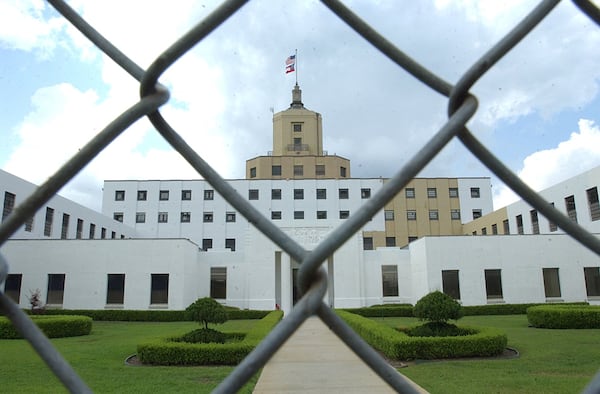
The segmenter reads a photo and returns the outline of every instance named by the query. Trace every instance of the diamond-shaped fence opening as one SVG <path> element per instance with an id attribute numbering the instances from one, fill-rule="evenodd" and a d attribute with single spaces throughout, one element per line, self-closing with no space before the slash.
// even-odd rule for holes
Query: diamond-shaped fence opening
<path id="1" fill-rule="evenodd" d="M 600 241 L 591 234 L 554 208 L 526 185 L 485 147 L 466 126 L 467 121 L 477 112 L 477 99 L 468 92 L 474 83 L 549 14 L 559 1 L 555 0 L 544 0 L 505 36 L 466 71 L 454 86 L 409 57 L 337 0 L 323 0 L 324 5 L 393 62 L 432 89 L 448 98 L 448 121 L 376 194 L 342 225 L 337 228 L 310 253 L 273 224 L 243 198 L 205 161 L 178 134 L 161 115 L 160 107 L 168 101 L 169 91 L 157 82 L 159 77 L 184 54 L 243 6 L 247 2 L 240 0 L 225 1 L 218 8 L 161 54 L 147 70 L 142 69 L 104 38 L 61 0 L 48 0 L 57 10 L 98 47 L 140 83 L 140 101 L 127 109 L 87 144 L 26 200 L 20 204 L 0 227 L 0 246 L 7 239 L 99 153 L 132 124 L 146 115 L 160 134 L 224 198 L 261 232 L 267 236 L 293 259 L 300 262 L 299 282 L 303 295 L 291 312 L 217 388 L 214 392 L 233 392 L 240 388 L 253 376 L 309 316 L 317 315 L 358 355 L 396 391 L 409 393 L 415 390 L 401 375 L 390 373 L 384 360 L 338 317 L 322 300 L 327 288 L 327 279 L 320 264 L 363 226 L 440 152 L 445 145 L 454 138 L 458 139 L 500 179 L 528 203 L 587 248 L 600 255 Z M 6 296 L 0 292 L 0 307 L 67 388 L 73 392 L 92 392 L 26 315 Z M 578 0 L 574 3 L 595 23 L 600 25 L 600 11 L 590 1 Z M 8 263 L 0 254 L 0 283 L 5 281 L 8 271 Z M 596 377 L 585 391 L 590 393 L 600 392 L 600 377 Z"/>

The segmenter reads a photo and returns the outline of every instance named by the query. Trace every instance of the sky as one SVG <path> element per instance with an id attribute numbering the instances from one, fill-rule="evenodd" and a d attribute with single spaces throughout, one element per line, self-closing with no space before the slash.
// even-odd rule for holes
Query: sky
<path id="1" fill-rule="evenodd" d="M 187 142 L 225 178 L 237 179 L 245 177 L 245 161 L 272 149 L 272 114 L 289 108 L 291 93 L 297 77 L 305 107 L 323 115 L 324 150 L 351 159 L 351 177 L 391 177 L 447 122 L 447 100 L 388 60 L 318 1 L 255 0 L 245 6 L 173 65 L 159 80 L 171 91 L 171 99 L 160 112 Z M 600 164 L 600 28 L 566 0 L 473 86 L 470 92 L 478 98 L 479 108 L 468 124 L 470 131 L 530 186 L 538 191 Z M 0 163 L 2 169 L 36 184 L 43 182 L 107 124 L 139 99 L 138 83 L 104 55 L 43 0 L 1 0 L 0 5 Z M 538 2 L 509 0 L 346 1 L 347 5 L 402 51 L 450 83 L 455 84 L 469 67 L 529 12 Z M 218 1 L 73 0 L 68 3 L 102 34 L 145 70 L 162 51 L 216 8 Z M 196 179 L 200 176 L 158 135 L 147 119 L 140 119 L 60 191 L 61 195 L 100 211 L 103 180 L 108 179 Z M 418 176 L 423 177 L 491 177 L 495 209 L 519 199 L 458 141 L 452 141 Z M 285 74 L 285 59 L 298 50 L 296 73 Z"/>

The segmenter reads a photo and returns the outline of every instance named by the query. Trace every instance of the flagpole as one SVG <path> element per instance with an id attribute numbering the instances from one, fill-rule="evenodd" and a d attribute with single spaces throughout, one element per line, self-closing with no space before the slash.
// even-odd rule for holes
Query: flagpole
<path id="1" fill-rule="evenodd" d="M 296 81 L 296 85 L 298 85 L 298 60 L 297 49 L 295 49 L 295 64 L 296 68 L 295 73 Z"/>

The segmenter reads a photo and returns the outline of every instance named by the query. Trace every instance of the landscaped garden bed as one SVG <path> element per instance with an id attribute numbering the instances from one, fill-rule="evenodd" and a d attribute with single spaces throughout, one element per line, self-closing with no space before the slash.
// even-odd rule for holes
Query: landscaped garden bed
<path id="1" fill-rule="evenodd" d="M 562 329 L 585 329 L 600 328 L 600 306 L 549 304 L 550 305 L 537 306 L 531 307 L 527 309 L 527 317 L 530 325 L 539 328 Z"/>
<path id="2" fill-rule="evenodd" d="M 32 320 L 48 338 L 58 338 L 88 335 L 92 328 L 92 319 L 86 316 L 81 316 L 71 315 L 67 316 L 59 315 L 31 315 Z M 21 334 L 17 331 L 10 320 L 5 317 L 0 317 L 0 339 L 18 339 L 22 338 Z"/>

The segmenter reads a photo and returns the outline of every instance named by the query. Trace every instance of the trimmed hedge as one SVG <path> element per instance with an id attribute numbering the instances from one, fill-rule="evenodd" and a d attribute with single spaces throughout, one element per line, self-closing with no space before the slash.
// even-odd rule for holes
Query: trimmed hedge
<path id="1" fill-rule="evenodd" d="M 495 356 L 503 352 L 507 344 L 507 336 L 502 332 L 494 328 L 472 327 L 461 327 L 467 330 L 472 330 L 477 333 L 471 335 L 448 337 L 411 337 L 406 334 L 388 326 L 364 317 L 341 310 L 336 313 L 368 343 L 391 359 L 401 360 L 424 359 Z"/>
<path id="2" fill-rule="evenodd" d="M 413 317 L 413 305 L 399 304 L 397 305 L 378 305 L 370 307 L 343 309 L 342 310 L 355 314 L 366 317 Z"/>
<path id="3" fill-rule="evenodd" d="M 527 317 L 530 325 L 538 328 L 561 329 L 587 329 L 600 328 L 600 306 L 579 305 L 577 306 L 560 304 L 562 305 L 547 305 L 531 307 L 527 309 Z"/>
<path id="4" fill-rule="evenodd" d="M 123 310 L 119 309 L 95 310 L 76 310 L 54 309 L 45 309 L 45 315 L 77 315 L 88 316 L 97 321 L 144 321 L 161 322 L 184 321 L 191 321 L 187 315 L 185 310 Z M 227 307 L 228 320 L 257 319 L 261 319 L 267 315 L 270 311 L 251 310 L 244 310 Z"/>
<path id="5" fill-rule="evenodd" d="M 181 342 L 179 337 L 172 337 L 159 339 L 153 342 L 140 344 L 137 347 L 137 354 L 142 364 L 163 365 L 238 365 L 273 328 L 283 317 L 283 311 L 272 311 L 259 321 L 245 336 L 241 342 L 220 344 L 212 343 L 201 343 L 193 344 Z"/>
<path id="6" fill-rule="evenodd" d="M 56 338 L 89 335 L 92 327 L 92 319 L 86 316 L 61 316 L 57 315 L 51 316 L 44 316 L 37 315 L 30 316 L 32 320 L 48 338 Z M 21 334 L 15 328 L 10 320 L 5 317 L 0 317 L 0 339 L 22 339 Z"/>

